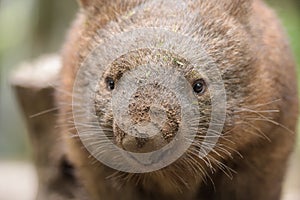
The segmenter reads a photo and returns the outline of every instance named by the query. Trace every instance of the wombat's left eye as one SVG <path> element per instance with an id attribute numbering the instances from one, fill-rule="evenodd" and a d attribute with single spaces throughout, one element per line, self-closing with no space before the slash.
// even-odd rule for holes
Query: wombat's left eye
<path id="1" fill-rule="evenodd" d="M 108 91 L 109 90 L 114 90 L 115 88 L 115 81 L 111 78 L 106 78 L 106 83 Z"/>
<path id="2" fill-rule="evenodd" d="M 198 79 L 200 80 L 196 80 L 193 85 L 193 89 L 195 93 L 200 94 L 201 94 L 205 93 L 206 89 L 206 84 L 204 80 L 202 79 Z"/>

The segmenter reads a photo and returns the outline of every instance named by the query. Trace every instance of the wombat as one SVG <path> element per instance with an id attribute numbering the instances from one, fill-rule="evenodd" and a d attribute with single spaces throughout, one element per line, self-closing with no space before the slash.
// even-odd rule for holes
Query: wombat
<path id="1" fill-rule="evenodd" d="M 252 199 L 271 200 L 280 199 L 282 185 L 290 154 L 294 148 L 298 109 L 297 87 L 294 62 L 286 36 L 274 12 L 260 0 L 80 0 L 81 9 L 69 33 L 63 52 L 63 69 L 61 73 L 61 89 L 65 94 L 58 93 L 57 99 L 62 105 L 60 112 L 60 123 L 69 126 L 61 130 L 68 144 L 68 156 L 92 199 L 114 200 L 161 199 L 182 199 L 186 200 L 205 199 Z M 169 145 L 173 146 L 160 154 L 151 154 Z M 113 145 L 122 155 L 117 155 L 110 146 L 103 143 Z M 102 162 L 102 159 L 114 162 L 113 166 Z M 88 128 L 86 135 L 80 127 Z M 124 165 L 129 165 L 124 170 L 118 169 Z M 92 119 L 84 113 L 90 114 L 97 122 Z M 91 100 L 90 104 L 79 104 Z"/>

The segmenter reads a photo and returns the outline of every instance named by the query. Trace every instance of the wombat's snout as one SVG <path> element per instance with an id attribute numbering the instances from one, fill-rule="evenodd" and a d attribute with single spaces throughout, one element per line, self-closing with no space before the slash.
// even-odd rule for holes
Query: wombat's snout
<path id="1" fill-rule="evenodd" d="M 115 124 L 114 127 L 114 131 L 118 145 L 125 150 L 136 153 L 146 153 L 155 151 L 161 149 L 171 141 L 178 132 L 180 123 L 180 105 L 169 95 L 163 96 L 159 95 L 160 91 L 159 86 L 148 85 L 150 86 L 146 89 L 139 89 L 133 96 L 128 107 L 129 111 L 128 120 L 131 122 L 129 127 L 125 130 Z M 159 96 L 161 97 L 159 101 Z"/>

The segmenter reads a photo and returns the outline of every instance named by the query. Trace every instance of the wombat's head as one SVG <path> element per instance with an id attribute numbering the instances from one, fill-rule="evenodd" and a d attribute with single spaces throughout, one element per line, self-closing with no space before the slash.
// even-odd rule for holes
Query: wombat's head
<path id="1" fill-rule="evenodd" d="M 268 99 L 263 94 L 258 101 L 257 86 L 264 83 L 259 79 L 257 67 L 260 63 L 260 56 L 253 57 L 261 51 L 254 45 L 260 42 L 254 33 L 259 32 L 252 27 L 251 23 L 255 20 L 251 14 L 252 0 L 203 1 L 191 0 L 107 1 L 81 0 L 83 9 L 75 28 L 80 32 L 73 35 L 68 50 L 73 52 L 67 61 L 71 67 L 78 66 L 74 84 L 73 111 L 75 125 L 82 142 L 92 155 L 106 165 L 117 170 L 132 173 L 154 172 L 148 176 L 157 175 L 158 179 L 147 178 L 159 184 L 167 182 L 178 189 L 182 185 L 190 187 L 190 180 L 199 181 L 210 172 L 218 168 L 230 175 L 231 171 L 226 165 L 222 164 L 222 160 L 233 156 L 243 144 L 259 136 L 263 129 L 255 127 L 261 122 L 244 121 L 249 118 L 262 117 L 258 110 L 263 108 Z M 242 135 L 243 125 L 247 126 L 248 135 Z"/>
<path id="2" fill-rule="evenodd" d="M 211 105 L 206 78 L 194 69 L 191 63 L 180 57 L 164 50 L 146 49 L 138 49 L 121 56 L 111 64 L 101 78 L 95 102 L 98 119 L 100 124 L 105 125 L 111 125 L 112 132 L 111 136 L 116 144 L 121 148 L 127 151 L 139 153 L 147 153 L 159 150 L 177 138 L 185 139 L 195 137 L 198 129 L 203 135 L 207 128 L 210 116 Z"/>

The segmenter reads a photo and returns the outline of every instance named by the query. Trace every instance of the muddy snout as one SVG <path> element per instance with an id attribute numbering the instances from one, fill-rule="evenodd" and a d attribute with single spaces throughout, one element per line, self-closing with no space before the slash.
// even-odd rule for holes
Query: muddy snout
<path id="1" fill-rule="evenodd" d="M 114 131 L 117 143 L 121 148 L 127 151 L 137 153 L 146 153 L 155 151 L 161 149 L 171 141 L 176 135 L 179 129 L 181 119 L 180 116 L 180 106 L 175 97 L 174 94 L 158 84 L 150 84 L 138 89 L 132 96 L 129 102 L 127 115 L 123 117 L 123 124 L 121 121 L 121 125 L 114 123 Z"/>

